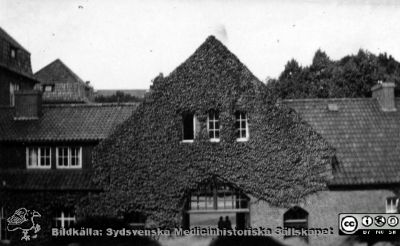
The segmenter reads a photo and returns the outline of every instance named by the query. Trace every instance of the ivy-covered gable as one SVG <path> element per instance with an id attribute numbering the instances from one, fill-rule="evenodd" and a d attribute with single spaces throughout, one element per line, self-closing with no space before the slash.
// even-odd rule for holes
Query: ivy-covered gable
<path id="1" fill-rule="evenodd" d="M 159 76 L 154 80 L 150 93 L 132 116 L 126 121 L 108 138 L 99 144 L 94 154 L 95 181 L 101 184 L 105 191 L 89 207 L 97 213 L 137 211 L 143 212 L 159 225 L 180 225 L 180 217 L 189 193 L 205 180 L 215 177 L 233 184 L 247 194 L 275 205 L 289 205 L 298 201 L 309 194 L 325 188 L 326 179 L 330 177 L 329 163 L 332 151 L 325 141 L 306 124 L 299 117 L 293 110 L 285 107 L 280 108 L 269 103 L 265 95 L 265 86 L 221 43 L 213 37 L 209 37 L 190 57 L 167 77 Z M 183 115 L 189 112 L 195 115 L 197 120 L 194 140 L 190 143 L 182 142 Z M 248 141 L 238 142 L 236 138 L 236 116 L 238 111 L 246 113 L 249 135 Z M 220 125 L 219 142 L 210 142 L 207 123 L 210 110 L 218 112 Z"/>

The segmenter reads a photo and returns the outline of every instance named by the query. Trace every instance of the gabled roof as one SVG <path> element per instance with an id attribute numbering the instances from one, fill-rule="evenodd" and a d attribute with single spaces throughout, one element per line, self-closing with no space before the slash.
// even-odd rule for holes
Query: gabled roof
<path id="1" fill-rule="evenodd" d="M 75 104 L 53 105 L 42 105 L 42 116 L 37 120 L 18 121 L 14 120 L 14 109 L 9 107 L 0 108 L 0 141 L 21 141 L 25 142 L 34 141 L 83 141 L 100 140 L 106 138 L 116 126 L 126 120 L 133 112 L 138 104 L 133 103 L 125 104 Z"/>
<path id="2" fill-rule="evenodd" d="M 56 60 L 52 62 L 35 73 L 34 75 L 42 84 L 65 83 L 84 83 L 84 81 L 59 59 L 56 59 Z"/>
<path id="3" fill-rule="evenodd" d="M 14 46 L 14 47 L 22 50 L 29 54 L 30 54 L 28 50 L 27 50 L 21 45 L 12 37 L 2 28 L 0 26 L 0 37 L 4 38 L 5 40 Z"/>
<path id="4" fill-rule="evenodd" d="M 296 111 L 319 133 L 336 149 L 338 162 L 331 185 L 368 185 L 400 183 L 400 110 L 394 112 L 384 112 L 381 110 L 377 100 L 373 98 L 359 98 L 355 99 L 313 99 L 283 100 L 282 103 L 292 108 Z M 400 98 L 396 98 L 396 109 L 400 109 Z"/>

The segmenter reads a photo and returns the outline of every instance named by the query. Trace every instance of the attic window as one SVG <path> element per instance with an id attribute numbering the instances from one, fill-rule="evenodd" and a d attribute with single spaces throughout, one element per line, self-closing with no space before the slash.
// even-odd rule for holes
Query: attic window
<path id="1" fill-rule="evenodd" d="M 43 88 L 43 92 L 53 92 L 54 90 L 54 85 L 44 85 Z"/>
<path id="2" fill-rule="evenodd" d="M 340 110 L 339 109 L 338 104 L 334 103 L 329 103 L 328 106 L 328 110 L 332 112 L 336 112 Z"/>
<path id="3" fill-rule="evenodd" d="M 51 167 L 51 148 L 49 147 L 27 147 L 26 150 L 26 156 L 27 168 L 30 169 L 39 168 L 46 169 L 50 169 Z"/>
<path id="4" fill-rule="evenodd" d="M 10 50 L 10 58 L 15 59 L 16 59 L 17 53 L 17 49 L 15 47 L 11 47 Z"/>
<path id="5" fill-rule="evenodd" d="M 186 113 L 182 115 L 183 131 L 183 137 L 182 142 L 193 142 L 195 134 L 196 117 L 195 116 L 193 113 Z"/>
<path id="6" fill-rule="evenodd" d="M 211 142 L 219 142 L 220 140 L 220 130 L 219 117 L 219 113 L 216 111 L 213 110 L 209 112 L 208 121 L 208 129 L 209 137 Z"/>
<path id="7" fill-rule="evenodd" d="M 300 207 L 296 206 L 294 206 L 286 211 L 284 214 L 284 219 L 283 224 L 285 228 L 292 228 L 301 230 L 302 229 L 308 229 L 308 219 L 309 213 L 305 210 Z M 301 238 L 308 242 L 308 237 L 306 236 L 302 236 Z M 288 238 L 293 236 L 287 235 L 285 235 L 284 238 Z"/>
<path id="8" fill-rule="evenodd" d="M 237 111 L 235 115 L 236 119 L 236 126 L 235 124 L 236 130 L 236 137 L 238 142 L 248 141 L 249 137 L 249 131 L 248 124 L 247 115 L 245 112 L 241 112 Z"/>

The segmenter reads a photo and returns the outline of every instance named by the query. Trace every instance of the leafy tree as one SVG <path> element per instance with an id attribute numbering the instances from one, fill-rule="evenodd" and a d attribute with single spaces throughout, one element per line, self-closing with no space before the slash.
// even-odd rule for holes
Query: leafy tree
<path id="1" fill-rule="evenodd" d="M 95 102 L 102 102 L 106 103 L 117 102 L 141 102 L 143 99 L 140 98 L 123 92 L 124 91 L 116 91 L 116 93 L 110 96 L 106 96 L 100 95 L 95 97 Z"/>

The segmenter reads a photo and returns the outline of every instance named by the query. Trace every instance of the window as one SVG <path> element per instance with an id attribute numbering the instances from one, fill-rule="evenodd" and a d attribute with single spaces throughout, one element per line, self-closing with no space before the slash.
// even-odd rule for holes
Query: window
<path id="1" fill-rule="evenodd" d="M 7 226 L 7 221 L 6 223 L 7 218 L 6 213 L 4 207 L 0 207 L 0 241 L 8 240 L 9 239 L 8 235 Z"/>
<path id="2" fill-rule="evenodd" d="M 44 85 L 43 88 L 43 92 L 53 92 L 54 90 L 54 85 Z"/>
<path id="3" fill-rule="evenodd" d="M 211 111 L 209 112 L 208 121 L 208 130 L 210 141 L 215 142 L 219 142 L 220 140 L 220 130 L 219 117 L 219 113 L 215 111 Z"/>
<path id="4" fill-rule="evenodd" d="M 60 228 L 67 228 L 71 227 L 75 224 L 76 220 L 75 214 L 74 213 L 72 209 L 65 209 L 56 213 L 56 217 L 54 219 L 55 224 L 54 222 L 55 227 Z"/>
<path id="5" fill-rule="evenodd" d="M 182 142 L 193 142 L 195 133 L 195 127 L 196 123 L 195 122 L 196 120 L 194 114 L 190 113 L 187 113 L 183 115 L 183 138 Z"/>
<path id="6" fill-rule="evenodd" d="M 15 47 L 11 47 L 10 50 L 10 57 L 13 59 L 15 59 L 17 55 L 17 49 Z"/>
<path id="7" fill-rule="evenodd" d="M 11 82 L 10 85 L 10 106 L 15 106 L 15 91 L 19 91 L 20 89 L 20 87 L 18 83 Z"/>
<path id="8" fill-rule="evenodd" d="M 283 222 L 283 226 L 287 228 L 302 229 L 308 229 L 308 212 L 300 207 L 296 206 L 291 208 L 287 211 L 284 214 Z M 308 242 L 308 236 L 304 236 L 300 238 L 302 238 L 306 241 Z M 295 236 L 285 235 L 284 238 L 294 237 Z"/>
<path id="9" fill-rule="evenodd" d="M 27 147 L 26 150 L 26 155 L 27 167 L 28 169 L 41 168 L 47 169 L 51 168 L 51 148 L 49 147 Z"/>
<path id="10" fill-rule="evenodd" d="M 209 184 L 203 185 L 199 187 L 196 191 L 192 192 L 189 206 L 189 210 L 193 211 L 196 210 L 238 210 L 242 209 L 247 210 L 248 208 L 248 198 L 243 194 L 239 191 L 226 184 L 216 181 Z"/>
<path id="11" fill-rule="evenodd" d="M 399 198 L 395 197 L 390 197 L 386 199 L 386 213 L 398 213 L 398 208 Z"/>
<path id="12" fill-rule="evenodd" d="M 143 213 L 137 212 L 132 212 L 130 213 L 126 213 L 123 218 L 125 223 L 132 227 L 132 228 L 136 228 L 140 229 L 145 227 L 146 220 L 147 218 Z"/>
<path id="13" fill-rule="evenodd" d="M 247 141 L 249 138 L 249 133 L 247 117 L 246 113 L 242 112 L 236 112 L 235 117 L 236 115 L 236 127 L 235 125 L 236 131 L 236 135 L 237 141 Z"/>
<path id="14" fill-rule="evenodd" d="M 81 168 L 82 166 L 82 147 L 58 147 L 56 150 L 57 168 Z"/>

